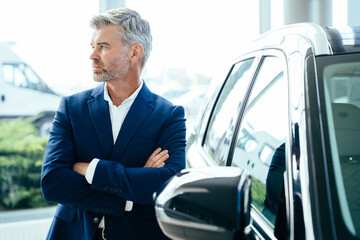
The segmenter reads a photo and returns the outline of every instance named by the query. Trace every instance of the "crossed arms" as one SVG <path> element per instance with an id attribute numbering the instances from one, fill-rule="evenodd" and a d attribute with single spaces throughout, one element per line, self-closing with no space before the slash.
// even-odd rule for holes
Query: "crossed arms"
<path id="1" fill-rule="evenodd" d="M 44 197 L 46 200 L 59 203 L 71 208 L 96 212 L 97 206 L 105 206 L 112 211 L 108 213 L 117 216 L 122 216 L 126 199 L 139 204 L 153 204 L 152 194 L 168 179 L 185 167 L 185 159 L 184 155 L 185 147 L 185 130 L 184 108 L 175 106 L 159 129 L 159 135 L 154 145 L 167 150 L 161 151 L 158 147 L 153 153 L 149 152 L 150 157 L 145 161 L 143 167 L 127 167 L 119 161 L 113 161 L 101 159 L 97 165 L 92 184 L 89 184 L 84 177 L 88 164 L 86 161 L 79 161 L 77 153 L 81 151 L 88 152 L 96 152 L 95 147 L 86 147 L 89 149 L 76 149 L 80 145 L 87 145 L 74 137 L 77 133 L 74 126 L 74 121 L 67 105 L 66 101 L 62 101 L 59 110 L 56 115 L 51 132 L 44 159 L 41 183 Z M 136 158 L 139 153 L 132 150 L 128 150 L 127 158 Z M 94 137 L 90 132 L 86 138 Z M 87 126 L 91 127 L 93 123 L 89 122 Z M 83 120 L 79 124 L 86 125 Z M 149 128 L 154 126 L 142 126 Z"/>
<path id="2" fill-rule="evenodd" d="M 148 167 L 157 168 L 163 167 L 165 166 L 165 162 L 169 157 L 168 150 L 165 150 L 161 151 L 161 148 L 157 148 L 151 155 L 148 159 L 144 167 Z M 86 174 L 86 172 L 90 163 L 84 162 L 79 162 L 74 164 L 73 169 L 75 171 L 81 175 L 85 176 Z"/>

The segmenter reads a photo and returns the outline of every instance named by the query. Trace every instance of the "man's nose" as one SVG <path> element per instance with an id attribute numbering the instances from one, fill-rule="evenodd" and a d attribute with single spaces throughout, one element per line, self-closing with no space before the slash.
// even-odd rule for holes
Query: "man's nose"
<path id="1" fill-rule="evenodd" d="M 96 48 L 95 48 L 90 56 L 90 59 L 93 60 L 99 60 L 100 59 L 99 55 L 96 50 Z"/>

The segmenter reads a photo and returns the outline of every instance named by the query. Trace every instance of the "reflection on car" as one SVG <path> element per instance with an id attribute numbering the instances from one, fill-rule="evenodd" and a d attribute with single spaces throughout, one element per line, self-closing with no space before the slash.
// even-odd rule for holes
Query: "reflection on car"
<path id="1" fill-rule="evenodd" d="M 186 154 L 188 168 L 177 175 L 160 191 L 155 196 L 158 221 L 165 234 L 175 239 L 360 239 L 360 37 L 360 28 L 323 28 L 316 24 L 305 23 L 288 26 L 266 33 L 253 42 L 241 56 L 233 62 L 224 76 L 205 98 L 207 105 L 203 107 L 189 139 Z"/>

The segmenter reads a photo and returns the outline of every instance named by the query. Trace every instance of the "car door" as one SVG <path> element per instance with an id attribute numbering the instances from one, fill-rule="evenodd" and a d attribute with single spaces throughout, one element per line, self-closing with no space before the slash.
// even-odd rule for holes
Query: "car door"
<path id="1" fill-rule="evenodd" d="M 272 50 L 264 52 L 255 77 L 249 88 L 247 95 L 240 111 L 234 136 L 230 149 L 227 165 L 238 167 L 245 170 L 251 174 L 252 178 L 251 197 L 252 195 L 251 208 L 251 216 L 253 220 L 252 227 L 252 234 L 265 239 L 282 239 L 286 237 L 287 233 L 287 225 L 285 200 L 284 173 L 286 168 L 285 159 L 286 155 L 285 147 L 289 130 L 288 119 L 288 93 L 286 69 L 286 63 L 285 58 L 280 51 Z"/>

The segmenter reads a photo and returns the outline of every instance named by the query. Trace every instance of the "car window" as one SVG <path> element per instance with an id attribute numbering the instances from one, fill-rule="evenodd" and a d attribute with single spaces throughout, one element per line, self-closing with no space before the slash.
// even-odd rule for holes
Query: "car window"
<path id="1" fill-rule="evenodd" d="M 22 63 L 16 64 L 12 64 L 8 63 L 10 64 L 3 64 L 2 67 L 3 78 L 4 78 L 6 82 L 17 87 L 27 88 L 44 92 L 47 92 L 52 93 L 52 92 L 47 86 L 31 68 L 27 65 Z"/>
<path id="2" fill-rule="evenodd" d="M 331 58 L 319 58 L 320 66 L 319 73 L 323 80 L 324 86 L 325 104 L 328 122 L 325 129 L 329 134 L 330 146 L 332 157 L 330 162 L 334 170 L 335 181 L 342 217 L 345 224 L 349 231 L 354 235 L 360 237 L 360 190 L 359 186 L 360 176 L 360 149 L 359 145 L 360 139 L 360 62 L 353 59 L 359 60 L 359 55 L 354 59 L 354 55 L 344 56 L 339 56 Z"/>
<path id="3" fill-rule="evenodd" d="M 241 121 L 235 144 L 235 148 L 231 165 L 245 169 L 252 175 L 252 187 L 251 191 L 253 208 L 267 220 L 273 227 L 275 224 L 275 220 L 283 194 L 283 175 L 285 168 L 285 140 L 287 125 L 287 87 L 283 71 L 282 63 L 280 59 L 276 57 L 265 57 L 249 96 Z"/>
<path id="4" fill-rule="evenodd" d="M 228 151 L 230 145 L 237 119 L 239 107 L 244 97 L 252 76 L 251 67 L 255 59 L 249 59 L 235 64 L 221 92 L 216 104 L 209 122 L 204 143 L 204 147 L 214 161 L 220 165 L 225 165 L 226 163 Z"/>

